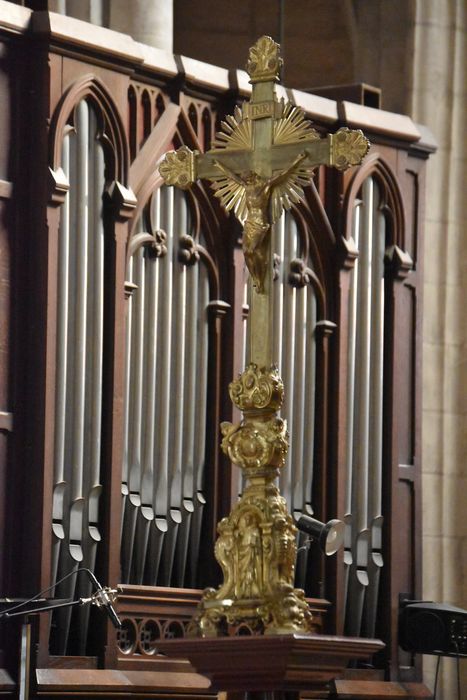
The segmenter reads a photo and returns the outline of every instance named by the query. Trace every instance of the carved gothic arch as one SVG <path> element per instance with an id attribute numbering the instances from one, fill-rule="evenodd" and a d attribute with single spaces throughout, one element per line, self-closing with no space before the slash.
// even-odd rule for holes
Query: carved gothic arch
<path id="1" fill-rule="evenodd" d="M 313 289 L 316 298 L 317 308 L 317 320 L 320 321 L 326 319 L 327 308 L 326 299 L 326 292 L 319 257 L 315 257 L 317 246 L 310 233 L 310 221 L 303 204 L 299 207 L 293 206 L 291 211 L 297 226 L 298 235 L 303 246 L 302 256 L 291 262 L 291 266 L 289 270 L 289 282 L 294 286 L 300 287 L 308 285 Z M 309 267 L 310 261 L 314 267 Z"/>
<path id="2" fill-rule="evenodd" d="M 126 187 L 128 183 L 129 159 L 129 152 L 125 129 L 119 112 L 113 100 L 104 84 L 92 74 L 87 74 L 71 85 L 63 94 L 51 119 L 49 149 L 49 161 L 51 170 L 55 172 L 61 167 L 63 138 L 75 107 L 81 100 L 88 99 L 95 106 L 102 132 L 101 140 L 106 152 L 106 166 L 109 170 L 107 180 L 112 181 L 116 180 Z"/>
<path id="3" fill-rule="evenodd" d="M 165 183 L 159 173 L 157 165 L 169 148 L 186 145 L 193 150 L 204 150 L 194 131 L 187 114 L 177 105 L 170 103 L 163 113 L 130 169 L 130 181 L 137 197 L 137 205 L 130 225 L 127 249 L 127 258 L 134 250 L 133 239 L 136 234 L 136 226 L 155 191 Z M 209 196 L 204 185 L 197 181 L 187 192 L 187 202 L 194 220 L 195 239 L 198 239 L 202 226 L 207 240 L 207 248 L 198 244 L 196 248 L 207 267 L 213 298 L 220 298 L 220 282 L 218 268 L 212 251 L 220 249 L 216 244 L 221 235 L 219 219 L 222 214 L 216 200 Z"/>
<path id="4" fill-rule="evenodd" d="M 400 249 L 405 250 L 405 218 L 402 194 L 397 179 L 388 163 L 378 154 L 366 158 L 363 164 L 353 175 L 346 193 L 343 208 L 343 220 L 345 224 L 344 236 L 348 238 L 352 229 L 352 212 L 353 204 L 364 181 L 370 176 L 374 176 L 380 188 L 382 200 L 381 209 L 390 226 L 391 239 L 386 245 L 397 245 Z"/>
<path id="5" fill-rule="evenodd" d="M 310 186 L 306 188 L 306 198 L 297 206 L 293 206 L 292 211 L 297 224 L 299 234 L 303 247 L 303 257 L 313 265 L 308 271 L 309 282 L 315 291 L 317 303 L 318 320 L 322 321 L 328 318 L 329 312 L 329 298 L 327 292 L 330 288 L 328 280 L 330 268 L 333 262 L 333 252 L 335 244 L 335 235 L 314 183 L 310 181 Z M 314 234 L 319 231 L 319 236 Z"/>

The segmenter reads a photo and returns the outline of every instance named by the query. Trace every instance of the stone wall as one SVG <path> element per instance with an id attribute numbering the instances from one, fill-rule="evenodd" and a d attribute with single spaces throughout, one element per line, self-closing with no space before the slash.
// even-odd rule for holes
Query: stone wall
<path id="1" fill-rule="evenodd" d="M 467 263 L 467 202 L 466 193 L 467 171 L 467 141 L 465 131 L 467 81 L 467 8 L 464 0 L 419 0 L 417 7 L 413 69 L 412 113 L 415 119 L 429 125 L 438 143 L 438 152 L 428 165 L 425 235 L 424 332 L 423 363 L 423 485 L 424 501 L 423 524 L 424 597 L 444 601 L 467 609 Z M 445 658 L 442 663 L 442 698 L 457 698 L 455 660 Z M 426 658 L 425 668 L 429 677 L 433 677 L 435 660 Z M 462 663 L 462 688 L 467 688 L 467 667 Z"/>

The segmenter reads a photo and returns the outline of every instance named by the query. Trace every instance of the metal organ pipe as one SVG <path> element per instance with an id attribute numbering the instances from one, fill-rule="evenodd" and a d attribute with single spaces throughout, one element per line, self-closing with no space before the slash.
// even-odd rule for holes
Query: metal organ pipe
<path id="1" fill-rule="evenodd" d="M 374 217 L 374 248 L 372 278 L 372 286 L 371 351 L 372 355 L 371 370 L 371 404 L 369 430 L 371 436 L 369 456 L 369 462 L 371 466 L 369 498 L 369 517 L 372 519 L 381 515 L 382 469 L 382 440 L 383 418 L 383 369 L 384 337 L 384 265 L 385 243 L 385 222 L 383 214 L 380 210 L 378 200 L 375 196 Z M 375 193 L 376 197 L 378 193 L 377 187 Z"/>
<path id="2" fill-rule="evenodd" d="M 126 581 L 130 577 L 134 564 L 136 529 L 138 512 L 141 505 L 141 497 L 140 493 L 141 477 L 142 405 L 143 380 L 144 320 L 144 303 L 146 291 L 143 251 L 140 247 L 133 256 L 133 282 L 136 286 L 131 302 L 132 306 L 131 371 L 130 376 L 129 414 L 132 428 L 129 433 L 128 452 L 128 499 L 126 513 L 126 526 L 127 540 L 124 547 L 124 574 Z"/>
<path id="3" fill-rule="evenodd" d="M 196 388 L 197 366 L 199 354 L 198 349 L 197 327 L 198 323 L 198 288 L 199 266 L 195 264 L 186 270 L 187 278 L 186 309 L 187 324 L 186 329 L 186 345 L 190 350 L 186 354 L 186 364 L 185 399 L 183 420 L 185 437 L 182 460 L 184 465 L 183 498 L 193 499 L 195 487 L 194 479 L 195 443 L 195 413 L 193 407 L 197 406 L 196 399 Z"/>
<path id="4" fill-rule="evenodd" d="M 85 406 L 86 337 L 87 288 L 88 254 L 88 205 L 89 163 L 88 159 L 89 151 L 89 121 L 88 106 L 85 101 L 81 101 L 76 108 L 77 149 L 76 210 L 75 247 L 76 274 L 74 330 L 71 349 L 73 353 L 74 365 L 74 372 L 73 383 L 74 387 L 72 453 L 71 495 L 74 502 L 82 497 L 83 477 L 83 453 Z M 76 539 L 72 533 L 71 538 Z"/>
<path id="5" fill-rule="evenodd" d="M 152 503 L 154 480 L 154 459 L 156 412 L 157 345 L 157 337 L 159 298 L 159 259 L 145 255 L 145 263 L 147 283 L 147 290 L 145 324 L 145 339 L 144 343 L 145 359 L 144 384 L 144 405 L 143 416 L 144 426 L 142 456 L 142 472 L 140 489 L 142 502 L 146 506 Z"/>
<path id="6" fill-rule="evenodd" d="M 144 311 L 145 307 L 146 285 L 143 251 L 141 247 L 134 256 L 134 282 L 137 288 L 133 298 L 132 328 L 132 364 L 131 387 L 131 404 L 132 430 L 130 434 L 129 453 L 129 499 L 136 505 L 140 504 L 141 455 L 143 398 L 143 387 L 145 315 Z"/>
<path id="7" fill-rule="evenodd" d="M 102 215 L 102 196 L 104 184 L 104 170 L 105 166 L 103 148 L 96 138 L 98 126 L 95 112 L 89 108 L 89 163 L 88 170 L 89 178 L 88 235 L 88 281 L 86 339 L 87 355 L 86 359 L 85 420 L 88 427 L 84 433 L 83 493 L 85 500 L 83 531 L 83 565 L 94 571 L 98 544 L 101 538 L 98 526 L 99 500 L 102 488 L 100 483 L 102 391 L 103 330 L 104 318 L 104 231 Z M 86 650 L 90 609 L 84 606 L 79 612 L 80 623 L 78 631 L 79 647 L 80 654 L 84 654 Z M 84 578 L 79 581 L 79 591 L 82 597 L 89 596 L 92 590 L 92 583 Z"/>
<path id="8" fill-rule="evenodd" d="M 132 383 L 131 379 L 132 369 L 132 357 L 131 353 L 132 341 L 133 303 L 133 293 L 128 300 L 128 305 L 126 323 L 126 345 L 125 368 L 125 395 L 124 418 L 124 439 L 123 454 L 122 477 L 122 501 L 123 511 L 121 521 L 121 550 L 122 572 L 122 581 L 126 583 L 129 579 L 129 575 L 131 544 L 128 532 L 129 531 L 128 520 L 131 516 L 131 504 L 129 500 L 129 486 L 128 488 L 130 465 L 130 432 L 132 423 L 131 408 L 131 391 Z M 127 281 L 133 285 L 134 271 L 133 273 L 134 263 L 133 256 L 131 256 L 128 263 L 127 276 Z"/>
<path id="9" fill-rule="evenodd" d="M 294 416 L 293 431 L 291 435 L 291 441 L 293 445 L 293 452 L 291 466 L 293 492 L 291 496 L 291 510 L 302 510 L 304 505 L 303 476 L 304 463 L 303 459 L 304 437 L 305 384 L 304 379 L 307 375 L 306 358 L 306 339 L 307 299 L 307 284 L 296 289 L 296 322 L 295 333 L 296 337 L 294 365 L 294 393 L 293 410 Z"/>
<path id="10" fill-rule="evenodd" d="M 133 296 L 130 291 L 128 302 L 126 320 L 125 360 L 125 395 L 124 418 L 124 442 L 123 453 L 122 476 L 122 493 L 126 498 L 129 469 L 129 438 L 131 382 L 131 357 L 132 325 Z M 133 256 L 131 256 L 128 262 L 127 275 L 127 281 L 131 286 L 133 283 Z"/>
<path id="11" fill-rule="evenodd" d="M 348 344 L 347 351 L 347 400 L 346 421 L 347 429 L 346 452 L 345 526 L 346 525 L 344 558 L 345 574 L 345 615 L 348 609 L 347 605 L 350 571 L 350 567 L 353 562 L 353 530 L 354 526 L 352 505 L 353 483 L 354 420 L 355 414 L 355 378 L 356 356 L 357 311 L 358 291 L 359 259 L 357 258 L 351 273 L 348 304 L 348 333 L 347 340 Z M 352 234 L 357 250 L 360 244 L 360 219 L 362 202 L 358 199 L 354 204 L 353 215 Z"/>
<path id="12" fill-rule="evenodd" d="M 207 317 L 209 305 L 209 287 L 207 273 L 204 267 L 201 267 L 200 274 L 198 292 L 198 304 L 204 322 L 199 325 L 200 329 L 198 339 L 197 403 L 195 431 L 195 454 L 194 458 L 195 472 L 195 486 L 197 491 L 201 492 L 203 488 L 203 471 L 206 449 L 207 392 L 208 368 L 208 322 Z"/>
<path id="13" fill-rule="evenodd" d="M 65 537 L 64 521 L 65 511 L 65 503 L 67 484 L 65 472 L 66 421 L 67 391 L 67 374 L 68 336 L 67 331 L 69 296 L 69 242 L 70 220 L 70 195 L 67 193 L 60 215 L 59 239 L 58 248 L 58 274 L 56 367 L 55 417 L 54 448 L 54 483 L 53 506 L 53 533 L 55 537 L 54 544 L 52 569 L 53 580 L 57 580 L 58 564 L 60 553 L 60 546 Z M 68 178 L 70 163 L 70 133 L 64 137 L 62 148 L 62 168 Z"/>
<path id="14" fill-rule="evenodd" d="M 159 351 L 161 359 L 159 379 L 161 411 L 159 417 L 156 455 L 157 473 L 157 483 L 155 491 L 155 506 L 156 516 L 166 518 L 168 513 L 168 490 L 170 435 L 169 426 L 171 403 L 171 386 L 170 381 L 172 369 L 172 316 L 173 270 L 172 266 L 173 252 L 173 236 L 168 234 L 167 243 L 167 254 L 161 277 L 160 314 L 163 332 L 159 340 Z M 161 193 L 162 215 L 162 227 L 168 232 L 173 232 L 174 212 L 174 197 L 173 188 L 165 187 Z"/>
<path id="15" fill-rule="evenodd" d="M 355 411 L 352 476 L 352 519 L 353 523 L 352 542 L 352 554 L 353 562 L 349 584 L 352 603 L 348 608 L 350 631 L 356 634 L 360 632 L 366 588 L 368 584 L 368 557 L 369 551 L 368 512 L 368 456 L 370 393 L 370 367 L 371 319 L 371 278 L 373 223 L 373 181 L 368 177 L 362 186 L 363 213 L 361 224 L 358 290 L 358 307 L 359 313 L 356 331 L 356 355 L 355 374 Z"/>
<path id="16" fill-rule="evenodd" d="M 370 391 L 371 304 L 373 213 L 373 182 L 371 178 L 366 179 L 363 186 L 363 230 L 360 243 L 358 300 L 359 315 L 356 336 L 356 357 L 358 361 L 355 366 L 355 409 L 356 415 L 355 436 L 353 448 L 354 502 L 355 506 L 353 510 L 356 514 L 356 525 L 359 532 L 367 528 L 368 520 L 368 452 L 369 430 Z"/>
<path id="17" fill-rule="evenodd" d="M 68 192 L 61 209 L 59 235 L 58 258 L 58 283 L 57 308 L 56 381 L 55 406 L 55 421 L 54 474 L 55 484 L 63 483 L 64 479 L 65 437 L 66 419 L 67 365 L 68 339 L 67 327 L 69 298 L 69 272 L 70 196 Z M 62 168 L 67 176 L 69 172 L 70 142 L 70 135 L 65 135 L 62 146 Z"/>
<path id="18" fill-rule="evenodd" d="M 313 480 L 314 448 L 315 438 L 315 407 L 316 385 L 316 344 L 314 331 L 316 327 L 317 318 L 316 297 L 313 289 L 310 285 L 306 291 L 308 297 L 306 325 L 305 330 L 306 334 L 305 381 L 305 403 L 303 427 L 304 434 L 303 441 L 303 483 L 302 490 L 304 497 L 303 511 L 312 514 L 311 500 Z"/>
<path id="19" fill-rule="evenodd" d="M 209 350 L 208 341 L 209 289 L 208 275 L 205 267 L 201 264 L 199 271 L 197 290 L 198 310 L 197 354 L 196 367 L 196 396 L 195 427 L 193 461 L 194 469 L 194 503 L 195 507 L 192 518 L 190 545 L 190 585 L 196 585 L 199 567 L 198 557 L 200 545 L 203 512 L 206 502 L 203 491 L 204 472 L 206 457 L 207 388 L 208 382 L 208 354 Z"/>
<path id="20" fill-rule="evenodd" d="M 187 271 L 187 266 L 174 260 L 178 274 L 174 275 L 174 305 L 176 316 L 174 320 L 174 388 L 173 399 L 171 403 L 173 426 L 173 438 L 171 442 L 173 453 L 170 460 L 171 469 L 170 482 L 170 504 L 172 508 L 180 509 L 182 498 L 182 462 L 184 431 L 179 429 L 183 424 L 183 419 L 185 396 L 185 354 L 186 332 Z M 175 193 L 174 222 L 174 230 L 186 235 L 187 229 L 187 208 L 184 193 L 177 189 Z M 174 251 L 176 256 L 178 251 Z"/>
<path id="21" fill-rule="evenodd" d="M 91 489 L 99 485 L 100 479 L 101 433 L 102 395 L 103 330 L 104 324 L 104 231 L 102 215 L 102 193 L 104 181 L 104 154 L 101 144 L 94 138 L 92 142 L 93 180 L 90 189 L 90 200 L 92 204 L 92 230 L 90 243 L 93 248 L 93 256 L 90 262 L 92 266 L 90 273 L 93 283 L 89 285 L 92 290 L 92 324 L 87 331 L 92 333 L 90 358 L 91 370 L 88 387 L 91 394 L 90 421 L 91 430 L 89 436 L 91 444 L 90 452 L 89 485 Z M 97 126 L 95 115 L 91 109 L 91 135 L 96 134 Z M 90 513 L 90 520 L 97 524 L 97 510 Z M 94 500 L 92 506 L 97 505 Z"/>
<path id="22" fill-rule="evenodd" d="M 284 303 L 283 307 L 284 319 L 283 325 L 284 331 L 282 357 L 282 375 L 285 388 L 284 402 L 281 414 L 286 417 L 289 434 L 293 434 L 295 416 L 294 411 L 295 334 L 296 326 L 296 288 L 290 285 L 285 276 L 284 281 Z M 291 216 L 285 216 L 285 243 L 284 276 L 288 275 L 291 260 L 297 257 L 297 249 L 296 230 Z M 294 456 L 294 447 L 290 440 L 285 469 L 283 469 L 280 478 L 281 490 L 291 508 L 292 482 L 292 471 L 291 466 Z"/>
<path id="23" fill-rule="evenodd" d="M 284 281 L 283 277 L 285 264 L 284 260 L 285 252 L 285 229 L 286 215 L 282 215 L 272 231 L 274 232 L 273 239 L 274 246 L 273 251 L 278 257 L 279 266 L 277 279 L 273 280 L 273 308 L 275 309 L 273 339 L 273 357 L 278 366 L 280 375 L 282 370 L 283 317 L 284 289 Z"/>
<path id="24" fill-rule="evenodd" d="M 368 508 L 371 539 L 371 555 L 369 559 L 369 588 L 367 598 L 366 625 L 365 633 L 374 636 L 375 632 L 380 572 L 383 565 L 382 552 L 382 516 L 381 512 L 383 455 L 383 386 L 384 352 L 384 265 L 385 243 L 385 219 L 380 207 L 380 199 L 378 187 L 375 182 L 374 213 L 374 251 L 372 289 L 372 332 L 371 403 L 369 431 L 371 438 L 369 446 L 369 501 Z"/>
<path id="25" fill-rule="evenodd" d="M 356 203 L 354 222 L 355 239 L 361 254 L 355 267 L 349 299 L 349 331 L 348 430 L 347 457 L 348 480 L 347 501 L 349 515 L 346 520 L 352 527 L 351 551 L 346 553 L 350 568 L 348 585 L 346 631 L 350 634 L 374 635 L 380 571 L 383 563 L 381 553 L 382 522 L 381 511 L 383 406 L 384 320 L 384 269 L 385 229 L 384 218 L 380 210 L 378 185 L 371 176 L 363 184 L 361 194 L 362 201 Z"/>

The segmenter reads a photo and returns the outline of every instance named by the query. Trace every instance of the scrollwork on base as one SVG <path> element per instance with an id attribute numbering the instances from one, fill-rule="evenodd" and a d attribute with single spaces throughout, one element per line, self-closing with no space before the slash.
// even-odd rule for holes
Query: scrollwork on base
<path id="1" fill-rule="evenodd" d="M 232 401 L 241 411 L 246 412 L 254 410 L 267 409 L 270 411 L 277 411 L 283 403 L 284 388 L 282 380 L 279 375 L 277 366 L 272 366 L 268 368 L 259 368 L 255 363 L 250 363 L 239 377 L 229 385 L 229 394 Z"/>
<path id="2" fill-rule="evenodd" d="M 270 470 L 279 468 L 284 465 L 288 444 L 288 435 L 285 421 L 277 417 L 263 422 L 257 421 L 243 421 L 239 424 L 221 423 L 221 429 L 224 436 L 222 443 L 222 449 L 229 457 L 233 463 L 242 468 L 245 472 L 266 467 Z"/>
<path id="3" fill-rule="evenodd" d="M 218 537 L 215 547 L 215 556 L 223 572 L 223 584 L 217 589 L 206 589 L 189 633 L 207 637 L 227 635 L 229 630 L 246 624 L 248 628 L 266 634 L 312 631 L 312 617 L 302 591 L 293 588 L 297 529 L 274 480 L 284 463 L 288 445 L 288 436 L 285 421 L 275 414 L 283 401 L 283 384 L 276 367 L 259 369 L 255 364 L 250 364 L 235 382 L 230 385 L 231 398 L 237 406 L 243 410 L 243 419 L 239 424 L 225 423 L 221 425 L 223 436 L 222 447 L 233 463 L 242 468 L 247 484 L 239 501 L 233 508 L 229 516 L 222 519 L 218 525 Z"/>

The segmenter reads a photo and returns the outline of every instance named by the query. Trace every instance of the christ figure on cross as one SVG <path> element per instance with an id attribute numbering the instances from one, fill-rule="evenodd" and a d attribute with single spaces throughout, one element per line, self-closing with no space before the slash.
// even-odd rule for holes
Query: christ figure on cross
<path id="1" fill-rule="evenodd" d="M 255 172 L 249 172 L 243 177 L 235 173 L 218 160 L 214 160 L 214 164 L 228 177 L 244 189 L 246 209 L 246 217 L 244 221 L 243 240 L 243 250 L 247 267 L 252 278 L 253 284 L 259 294 L 264 294 L 264 282 L 269 261 L 268 246 L 268 234 L 271 228 L 269 206 L 274 187 L 283 183 L 296 171 L 299 164 L 308 156 L 305 151 L 295 159 L 290 166 L 269 178 L 262 177 Z"/>

